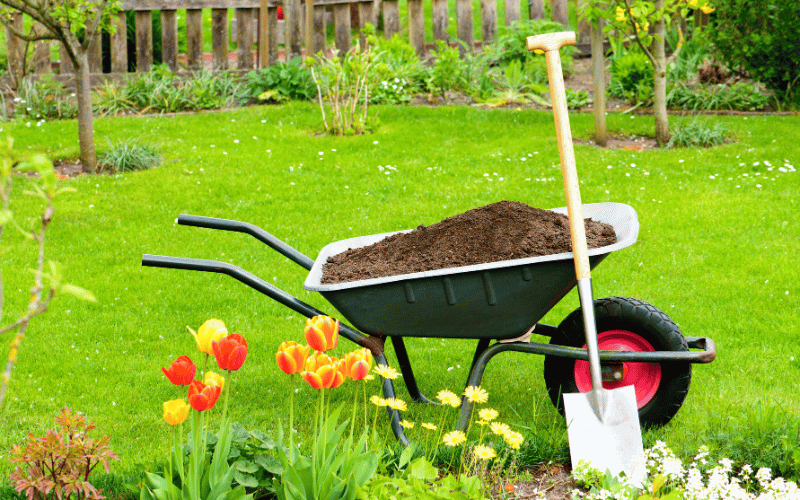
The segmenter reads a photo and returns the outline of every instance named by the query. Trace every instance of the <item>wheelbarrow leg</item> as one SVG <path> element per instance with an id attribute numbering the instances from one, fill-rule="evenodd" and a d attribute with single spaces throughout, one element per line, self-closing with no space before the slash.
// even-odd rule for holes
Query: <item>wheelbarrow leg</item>
<path id="1" fill-rule="evenodd" d="M 394 349 L 403 378 L 405 384 L 412 399 L 428 404 L 436 404 L 423 395 L 419 389 L 413 372 L 405 345 L 402 337 L 394 336 L 391 338 Z"/>
<path id="2" fill-rule="evenodd" d="M 502 351 L 503 344 L 496 343 L 493 347 L 488 346 L 492 340 L 483 338 L 479 340 L 467 380 L 466 386 L 480 386 L 482 377 L 489 360 L 496 354 Z M 467 400 L 463 395 L 459 423 L 457 428 L 466 433 L 471 413 L 473 404 Z M 502 349 L 492 349 L 498 346 Z"/>
<path id="3" fill-rule="evenodd" d="M 391 427 L 393 432 L 402 445 L 406 446 L 410 444 L 410 442 L 404 433 L 403 427 L 400 424 L 400 416 L 398 411 L 387 408 L 391 422 Z M 396 396 L 392 381 L 389 379 L 382 379 L 382 387 L 384 398 L 395 398 Z M 388 366 L 388 364 L 384 354 L 374 355 L 374 357 L 376 364 Z"/>

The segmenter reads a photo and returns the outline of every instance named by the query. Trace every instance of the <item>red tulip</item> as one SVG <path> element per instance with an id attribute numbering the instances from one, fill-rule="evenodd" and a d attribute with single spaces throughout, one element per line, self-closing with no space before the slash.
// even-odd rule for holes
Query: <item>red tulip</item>
<path id="1" fill-rule="evenodd" d="M 280 369 L 284 372 L 291 375 L 302 372 L 304 368 L 310 350 L 310 346 L 301 346 L 291 340 L 281 343 L 276 354 L 276 361 Z"/>
<path id="2" fill-rule="evenodd" d="M 353 380 L 363 380 L 368 374 L 372 365 L 372 354 L 368 349 L 364 348 L 346 354 L 343 361 L 344 365 L 344 375 Z"/>
<path id="3" fill-rule="evenodd" d="M 213 352 L 220 369 L 234 371 L 240 369 L 246 358 L 248 350 L 247 342 L 241 335 L 233 334 L 225 337 L 218 341 L 212 343 Z"/>
<path id="4" fill-rule="evenodd" d="M 283 20 L 284 18 L 284 14 L 282 6 L 278 6 L 277 9 L 277 19 L 279 20 Z"/>
<path id="5" fill-rule="evenodd" d="M 322 353 L 318 352 L 307 359 L 306 368 L 300 375 L 315 389 L 325 389 L 338 387 L 344 380 L 343 363 L 335 357 L 330 357 Z"/>
<path id="6" fill-rule="evenodd" d="M 162 370 L 168 379 L 175 385 L 189 385 L 194 378 L 196 371 L 196 367 L 188 356 L 181 356 L 172 363 L 169 369 L 162 368 Z"/>
<path id="7" fill-rule="evenodd" d="M 220 387 L 215 385 L 207 385 L 200 381 L 196 380 L 190 384 L 188 392 L 188 402 L 191 407 L 198 411 L 204 411 L 213 408 L 219 398 L 221 391 Z"/>
<path id="8" fill-rule="evenodd" d="M 306 320 L 304 331 L 305 337 L 310 347 L 318 351 L 322 352 L 330 350 L 338 346 L 339 325 L 339 321 L 327 316 L 315 316 Z"/>

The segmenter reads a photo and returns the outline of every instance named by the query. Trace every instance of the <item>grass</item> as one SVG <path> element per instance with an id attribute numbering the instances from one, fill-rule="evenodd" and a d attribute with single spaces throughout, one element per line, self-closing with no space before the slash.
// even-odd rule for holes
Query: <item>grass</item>
<path id="1" fill-rule="evenodd" d="M 248 338 L 250 353 L 245 366 L 235 374 L 230 414 L 245 425 L 275 435 L 279 424 L 285 425 L 288 378 L 274 366 L 274 354 L 280 341 L 302 339 L 303 317 L 223 275 L 140 267 L 143 253 L 217 259 L 240 266 L 322 310 L 336 314 L 321 296 L 303 291 L 305 271 L 246 235 L 178 226 L 173 221 L 180 212 L 253 222 L 313 258 L 326 243 L 349 237 L 416 227 L 505 198 L 545 208 L 565 205 L 552 115 L 545 112 L 461 108 L 378 107 L 382 126 L 372 135 L 342 138 L 318 136 L 322 124 L 313 103 L 293 104 L 164 117 L 98 118 L 94 124 L 99 145 L 135 137 L 159 147 L 164 165 L 140 172 L 77 178 L 64 182 L 78 191 L 60 201 L 48 235 L 48 258 L 62 262 L 67 280 L 92 291 L 98 298 L 96 305 L 64 297 L 32 324 L 23 343 L 0 424 L 0 478 L 9 473 L 8 450 L 29 431 L 40 435 L 64 405 L 87 413 L 123 460 L 111 465 L 120 475 L 166 456 L 170 432 L 161 417 L 161 402 L 183 394 L 165 380 L 160 370 L 181 354 L 194 354 L 194 343 L 187 330 L 214 316 Z M 690 394 L 673 423 L 645 435 L 646 446 L 658 438 L 686 457 L 704 442 L 724 454 L 753 457 L 746 446 L 772 436 L 770 429 L 751 430 L 749 409 L 759 397 L 790 418 L 800 412 L 795 383 L 800 365 L 797 315 L 800 293 L 793 258 L 800 250 L 800 231 L 794 211 L 799 197 L 795 145 L 800 139 L 800 116 L 709 117 L 709 123 L 722 123 L 737 141 L 710 149 L 631 151 L 575 146 L 583 200 L 625 202 L 638 211 L 641 228 L 637 244 L 608 258 L 593 274 L 595 296 L 623 295 L 640 298 L 665 310 L 688 335 L 713 337 L 720 353 L 713 364 L 695 366 Z M 490 404 L 514 430 L 535 429 L 537 435 L 531 461 L 564 457 L 563 421 L 547 401 L 540 358 L 507 352 L 488 366 L 484 380 Z M 431 397 L 444 388 L 461 391 L 476 342 L 464 340 L 410 339 L 407 344 L 423 392 Z M 56 158 L 77 157 L 77 122 L 17 122 L 2 124 L 20 152 L 46 152 Z M 13 231 L 3 233 L 4 324 L 26 306 L 34 250 Z M 615 133 L 640 135 L 652 131 L 652 118 L 609 114 L 608 125 Z M 304 386 L 297 395 L 295 416 L 300 440 L 307 439 L 315 396 Z M 36 216 L 31 199 L 22 195 L 27 179 L 19 179 L 12 208 L 19 219 Z M 573 291 L 543 319 L 557 325 L 579 302 Z M 573 136 L 589 138 L 593 127 L 591 114 L 572 114 Z M 412 405 L 406 418 L 419 423 L 435 417 L 428 408 Z M 334 402 L 350 402 L 352 384 L 334 392 Z M 774 417 L 765 424 L 779 430 L 784 420 Z M 354 347 L 343 341 L 336 352 L 340 355 Z M 384 414 L 378 428 L 388 432 Z M 398 396 L 409 399 L 401 383 Z"/>

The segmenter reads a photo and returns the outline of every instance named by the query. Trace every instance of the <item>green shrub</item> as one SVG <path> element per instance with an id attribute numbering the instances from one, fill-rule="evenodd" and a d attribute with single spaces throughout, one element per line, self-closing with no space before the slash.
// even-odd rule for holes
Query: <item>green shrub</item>
<path id="1" fill-rule="evenodd" d="M 134 104 L 128 97 L 125 87 L 108 80 L 92 92 L 93 112 L 102 115 L 116 115 L 130 111 L 134 108 Z"/>
<path id="2" fill-rule="evenodd" d="M 710 147 L 718 145 L 724 142 L 725 136 L 725 128 L 721 123 L 717 123 L 712 126 L 709 126 L 696 120 L 689 123 L 679 125 L 674 128 L 667 146 L 668 148 L 683 147 Z"/>
<path id="3" fill-rule="evenodd" d="M 310 69 L 302 64 L 301 57 L 296 57 L 287 63 L 283 62 L 253 71 L 248 73 L 242 89 L 242 96 L 245 100 L 266 102 L 270 101 L 277 102 L 288 100 L 314 100 L 317 95 L 317 89 L 314 83 Z"/>
<path id="4" fill-rule="evenodd" d="M 45 75 L 39 79 L 25 78 L 21 83 L 13 102 L 16 116 L 26 116 L 36 119 L 65 119 L 74 118 L 77 114 L 77 107 L 73 94 L 68 93 L 66 88 L 51 75 Z"/>
<path id="5" fill-rule="evenodd" d="M 156 167 L 160 164 L 162 158 L 157 149 L 153 146 L 140 143 L 138 139 L 124 139 L 112 144 L 108 144 L 109 150 L 100 157 L 98 161 L 102 170 L 117 173 L 130 171 L 145 170 Z"/>
<path id="6" fill-rule="evenodd" d="M 610 69 L 611 75 L 608 92 L 613 96 L 626 99 L 632 104 L 642 103 L 647 104 L 651 103 L 653 99 L 654 76 L 652 64 L 647 56 L 640 50 L 632 50 L 612 58 Z"/>
<path id="7" fill-rule="evenodd" d="M 544 57 L 537 57 L 532 51 L 528 51 L 526 41 L 527 37 L 546 33 L 561 32 L 565 29 L 560 23 L 544 20 L 535 20 L 531 21 L 517 21 L 508 26 L 499 28 L 497 36 L 485 50 L 490 61 L 503 65 L 515 60 L 525 63 L 530 59 L 540 59 L 544 65 Z M 565 47 L 561 49 L 562 69 L 565 74 L 572 73 L 572 57 L 575 51 L 575 47 Z"/>
<path id="8" fill-rule="evenodd" d="M 798 16 L 798 2 L 781 0 L 731 0 L 717 3 L 714 17 L 716 26 L 711 32 L 711 38 L 718 50 L 718 57 L 731 68 L 749 73 L 753 78 L 763 83 L 771 90 L 775 91 L 786 100 L 797 99 L 800 95 L 797 88 L 800 83 L 800 39 L 797 35 L 800 31 L 800 16 Z"/>
<path id="9" fill-rule="evenodd" d="M 441 40 L 437 40 L 438 50 L 434 55 L 433 60 L 433 64 L 427 82 L 427 87 L 430 92 L 439 92 L 443 97 L 446 90 L 456 90 L 465 88 L 463 79 L 465 63 L 460 57 L 459 48 L 449 46 Z"/>
<path id="10" fill-rule="evenodd" d="M 375 74 L 378 83 L 396 79 L 405 80 L 404 86 L 409 89 L 409 93 L 415 93 L 420 91 L 424 88 L 427 71 L 415 50 L 406 39 L 396 34 L 389 40 L 378 38 L 375 45 L 376 59 Z"/>
<path id="11" fill-rule="evenodd" d="M 592 101 L 589 97 L 588 93 L 583 91 L 576 91 L 569 87 L 566 91 L 566 97 L 567 105 L 569 109 L 579 109 L 591 103 Z"/>
<path id="12" fill-rule="evenodd" d="M 669 107 L 689 110 L 725 110 L 754 111 L 766 109 L 770 98 L 761 92 L 754 84 L 746 82 L 738 82 L 733 85 L 720 84 L 716 85 L 702 85 L 691 87 L 683 83 L 678 83 L 671 87 L 667 96 L 667 103 Z"/>

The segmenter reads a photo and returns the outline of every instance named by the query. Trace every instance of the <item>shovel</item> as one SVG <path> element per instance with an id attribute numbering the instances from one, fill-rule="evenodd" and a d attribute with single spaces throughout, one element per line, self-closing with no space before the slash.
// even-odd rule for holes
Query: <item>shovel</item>
<path id="1" fill-rule="evenodd" d="M 592 467 L 604 472 L 608 470 L 615 475 L 625 472 L 629 478 L 637 474 L 636 467 L 644 454 L 634 386 L 630 386 L 609 390 L 603 388 L 594 311 L 587 243 L 566 100 L 559 50 L 562 46 L 575 45 L 575 32 L 560 32 L 527 37 L 527 50 L 544 50 L 547 65 L 550 91 L 566 198 L 579 296 L 583 317 L 592 384 L 592 390 L 586 393 L 563 394 L 571 458 L 573 470 L 582 461 L 588 461 Z"/>

